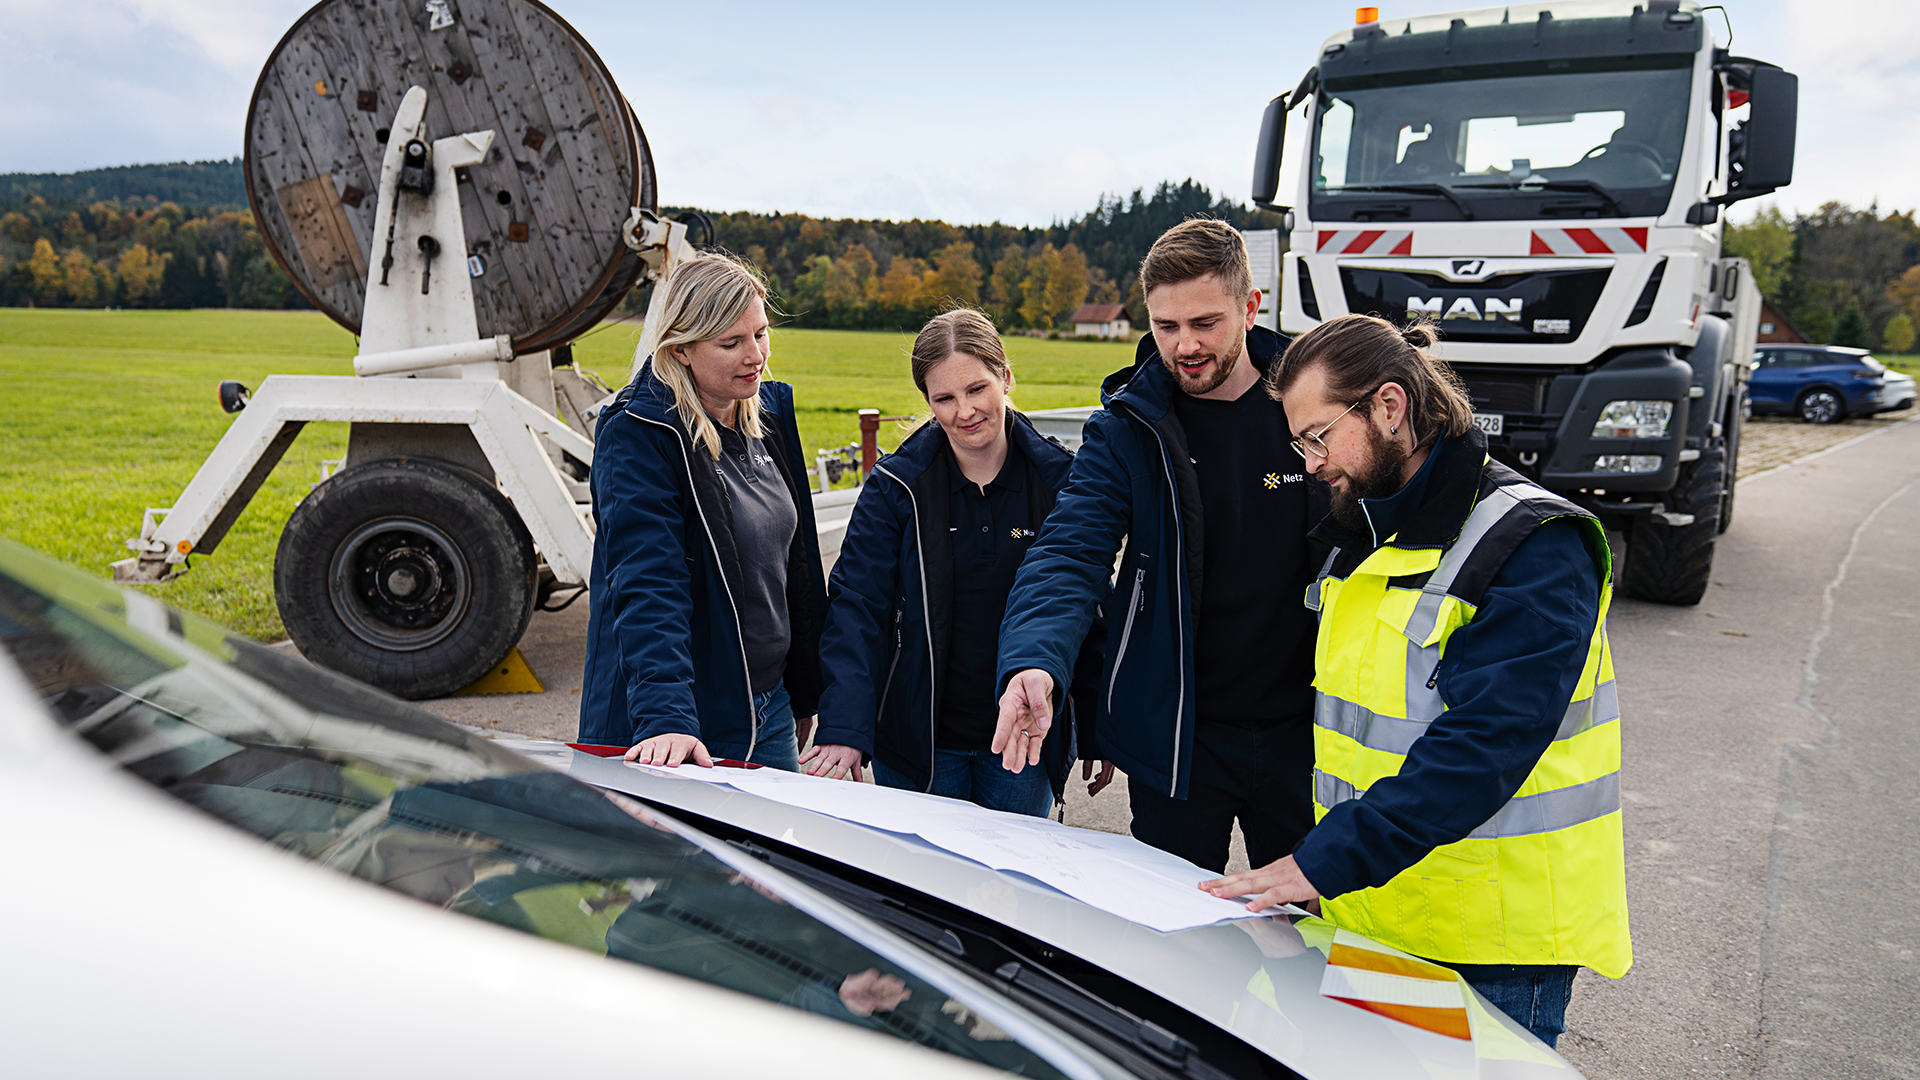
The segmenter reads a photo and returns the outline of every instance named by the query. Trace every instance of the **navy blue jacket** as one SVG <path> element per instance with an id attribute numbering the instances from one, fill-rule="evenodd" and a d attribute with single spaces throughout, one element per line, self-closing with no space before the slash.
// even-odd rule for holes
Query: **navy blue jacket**
<path id="1" fill-rule="evenodd" d="M 729 502 L 712 456 L 694 443 L 674 412 L 672 391 L 654 377 L 650 362 L 601 414 L 590 477 L 596 533 L 589 588 L 590 614 L 579 739 L 587 744 L 628 745 L 666 733 L 697 735 L 715 757 L 749 758 L 759 733 L 735 603 L 741 576 Z M 796 717 L 815 713 L 821 689 L 817 641 L 827 605 L 813 506 L 803 467 L 790 385 L 765 381 L 758 392 L 768 430 L 764 442 L 793 496 L 799 519 L 788 557 L 788 610 L 792 641 L 783 678 Z"/>
<path id="2" fill-rule="evenodd" d="M 896 452 L 881 459 L 857 500 L 829 584 L 830 609 L 819 652 L 828 683 L 821 705 L 816 743 L 852 746 L 914 780 L 923 790 L 932 785 L 934 734 L 952 630 L 953 544 L 948 525 L 951 462 L 945 431 L 930 423 L 908 437 Z M 1011 409 L 1009 438 L 1027 462 L 1027 494 L 1032 521 L 1044 521 L 1068 477 L 1074 456 L 1059 443 L 1040 434 L 1024 416 Z M 1077 751 L 1084 757 L 1093 734 L 1077 724 L 1071 707 L 1043 746 L 1043 764 L 1059 798 Z M 1086 675 L 1097 675 L 1100 635 L 1096 629 L 1079 657 Z M 1092 717 L 1090 692 L 1080 702 L 1079 716 Z"/>
<path id="3" fill-rule="evenodd" d="M 1095 687 L 1097 752 L 1082 749 L 1082 756 L 1110 759 L 1136 783 L 1184 800 L 1187 795 L 1195 718 L 1193 613 L 1203 588 L 1203 517 L 1198 484 L 1181 425 L 1171 406 L 1180 391 L 1149 335 L 1141 341 L 1134 366 L 1110 375 L 1101 388 L 1104 408 L 1089 419 L 1066 487 L 1020 568 L 1002 627 L 998 686 L 1028 667 L 1049 672 L 1059 693 L 1072 686 L 1076 657 L 1098 606 L 1108 622 L 1099 683 Z M 1247 335 L 1247 357 L 1264 373 L 1285 349 L 1286 338 L 1258 326 Z M 1326 486 L 1314 480 L 1309 485 L 1310 523 L 1326 506 Z M 1116 579 L 1112 563 L 1124 539 L 1125 550 Z"/>
<path id="4" fill-rule="evenodd" d="M 1449 708 L 1410 748 L 1400 773 L 1377 782 L 1361 798 L 1337 804 L 1310 833 L 1295 853 L 1297 866 L 1323 897 L 1383 885 L 1437 847 L 1464 839 L 1512 798 L 1556 735 L 1584 665 L 1599 612 L 1599 554 L 1587 549 L 1585 531 L 1572 519 L 1548 521 L 1523 539 L 1496 573 L 1472 620 L 1452 633 L 1437 672 L 1437 688 Z M 1393 497 L 1361 502 L 1372 524 L 1371 536 L 1348 532 L 1330 518 L 1312 534 L 1316 542 L 1341 548 L 1334 574 L 1348 573 L 1389 536 L 1409 547 L 1450 547 L 1471 511 L 1486 454 L 1485 435 L 1471 430 L 1461 437 L 1442 440 L 1414 478 Z"/>

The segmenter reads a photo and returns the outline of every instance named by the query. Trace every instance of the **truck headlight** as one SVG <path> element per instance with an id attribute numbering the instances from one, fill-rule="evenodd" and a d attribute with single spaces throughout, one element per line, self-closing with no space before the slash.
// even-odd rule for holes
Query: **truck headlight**
<path id="1" fill-rule="evenodd" d="M 1674 405 L 1670 400 L 1616 400 L 1608 403 L 1602 410 L 1592 429 L 1592 438 L 1661 438 L 1666 436 Z"/>
<path id="2" fill-rule="evenodd" d="M 1593 471 L 1600 473 L 1654 473 L 1662 469 L 1663 455 L 1601 455 L 1596 458 Z"/>

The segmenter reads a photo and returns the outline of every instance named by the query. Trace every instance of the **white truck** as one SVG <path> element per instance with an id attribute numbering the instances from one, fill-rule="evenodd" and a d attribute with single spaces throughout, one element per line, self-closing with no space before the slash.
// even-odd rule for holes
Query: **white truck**
<path id="1" fill-rule="evenodd" d="M 1298 87 L 1268 104 L 1256 153 L 1253 201 L 1289 215 L 1279 310 L 1282 331 L 1297 334 L 1346 312 L 1435 321 L 1445 359 L 1464 380 L 1494 457 L 1588 508 L 1627 539 L 1618 581 L 1623 594 L 1657 602 L 1694 605 L 1705 595 L 1716 537 L 1731 522 L 1740 428 L 1760 302 L 1743 261 L 1721 256 L 1722 208 L 1779 189 L 1792 180 L 1798 79 L 1776 66 L 1731 54 L 1716 38 L 1706 10 L 1689 0 L 1563 0 L 1398 19 L 1361 7 L 1355 25 L 1327 39 Z M 1292 206 L 1276 206 L 1287 118 L 1300 107 L 1307 127 Z"/>

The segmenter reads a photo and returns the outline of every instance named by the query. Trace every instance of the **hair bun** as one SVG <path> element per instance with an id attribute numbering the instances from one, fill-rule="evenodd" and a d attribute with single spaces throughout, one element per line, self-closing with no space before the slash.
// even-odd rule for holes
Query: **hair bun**
<path id="1" fill-rule="evenodd" d="M 1437 329 L 1431 321 L 1424 319 L 1419 319 L 1401 328 L 1400 335 L 1405 342 L 1417 349 L 1430 349 L 1438 343 L 1439 336 Z"/>

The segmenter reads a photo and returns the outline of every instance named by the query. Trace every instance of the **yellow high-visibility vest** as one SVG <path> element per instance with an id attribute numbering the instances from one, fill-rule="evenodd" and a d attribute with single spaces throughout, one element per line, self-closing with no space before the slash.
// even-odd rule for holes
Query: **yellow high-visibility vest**
<path id="1" fill-rule="evenodd" d="M 1315 821 L 1344 800 L 1361 797 L 1377 781 L 1398 774 L 1412 745 L 1446 710 L 1434 679 L 1452 633 L 1472 620 L 1486 588 L 1519 540 L 1549 519 L 1576 518 L 1586 526 L 1603 574 L 1599 613 L 1585 665 L 1556 737 L 1511 801 L 1466 839 L 1436 849 L 1386 884 L 1322 901 L 1330 921 L 1420 957 L 1465 964 L 1581 965 L 1616 979 L 1632 966 L 1624 883 L 1624 849 L 1619 790 L 1621 751 L 1619 712 L 1605 624 L 1613 580 L 1603 529 L 1592 515 L 1496 463 L 1484 466 L 1477 501 L 1456 542 L 1444 551 L 1395 547 L 1391 537 L 1343 577 L 1334 575 L 1337 550 L 1308 592 L 1308 606 L 1321 612 L 1316 643 Z"/>

